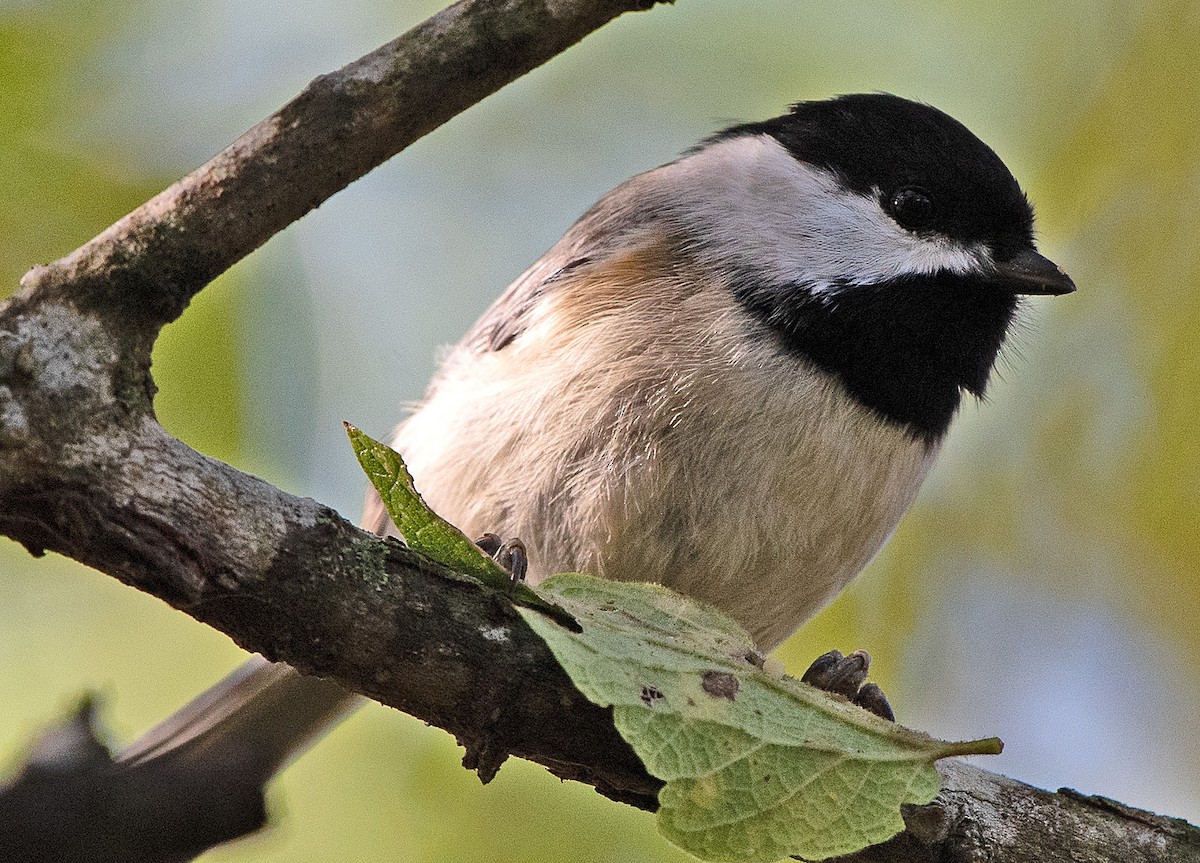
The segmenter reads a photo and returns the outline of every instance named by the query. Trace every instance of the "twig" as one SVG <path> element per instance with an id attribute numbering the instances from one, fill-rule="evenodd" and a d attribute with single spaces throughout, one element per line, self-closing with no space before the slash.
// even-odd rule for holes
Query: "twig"
<path id="1" fill-rule="evenodd" d="M 674 0 L 461 0 L 389 43 L 337 71 L 314 79 L 294 100 L 241 136 L 221 153 L 63 259 L 31 270 L 21 283 L 44 298 L 65 299 L 105 317 L 132 315 L 141 329 L 175 320 L 195 293 L 266 240 L 416 140 L 515 79 L 557 55 L 620 14 Z"/>

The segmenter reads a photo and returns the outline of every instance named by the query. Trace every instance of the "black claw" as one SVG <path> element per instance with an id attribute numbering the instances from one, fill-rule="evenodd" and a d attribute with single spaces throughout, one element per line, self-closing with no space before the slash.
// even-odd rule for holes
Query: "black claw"
<path id="1" fill-rule="evenodd" d="M 859 650 L 845 656 L 835 649 L 815 659 L 801 679 L 805 683 L 828 692 L 845 697 L 853 703 L 889 721 L 894 721 L 894 714 L 881 688 L 875 684 L 866 682 L 871 659 L 867 652 Z"/>
<path id="2" fill-rule="evenodd" d="M 524 582 L 528 567 L 528 557 L 526 549 L 522 541 L 516 537 L 504 543 L 494 556 L 498 563 L 508 571 L 513 582 Z"/>
<path id="3" fill-rule="evenodd" d="M 475 540 L 475 544 L 486 554 L 491 557 L 494 557 L 501 547 L 503 543 L 501 537 L 494 533 L 488 533 L 484 534 Z"/>
<path id="4" fill-rule="evenodd" d="M 818 681 L 828 674 L 831 669 L 844 659 L 840 651 L 834 649 L 816 658 L 810 665 L 802 677 L 802 682 L 818 687 Z"/>
<path id="5" fill-rule="evenodd" d="M 851 701 L 861 707 L 888 721 L 895 722 L 895 715 L 882 689 L 876 683 L 868 682 L 863 685 Z"/>
<path id="6" fill-rule="evenodd" d="M 512 552 L 512 566 L 511 571 L 514 582 L 524 582 L 528 571 L 529 561 L 525 547 L 517 540 L 519 548 L 514 548 Z"/>
<path id="7" fill-rule="evenodd" d="M 823 655 L 813 662 L 802 678 L 803 682 L 829 692 L 842 695 L 849 699 L 853 698 L 867 678 L 871 656 L 863 651 L 856 651 L 844 657 L 837 649 Z"/>

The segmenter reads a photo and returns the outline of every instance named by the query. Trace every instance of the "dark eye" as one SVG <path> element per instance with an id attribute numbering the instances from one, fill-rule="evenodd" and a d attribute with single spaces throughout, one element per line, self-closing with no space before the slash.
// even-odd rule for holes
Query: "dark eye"
<path id="1" fill-rule="evenodd" d="M 936 214 L 936 209 L 932 199 L 926 191 L 918 187 L 909 186 L 900 189 L 894 193 L 888 202 L 888 210 L 899 225 L 909 230 L 918 230 L 931 224 Z"/>

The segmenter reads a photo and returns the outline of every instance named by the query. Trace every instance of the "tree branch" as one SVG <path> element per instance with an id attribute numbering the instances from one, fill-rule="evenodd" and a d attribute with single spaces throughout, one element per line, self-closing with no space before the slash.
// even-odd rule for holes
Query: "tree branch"
<path id="1" fill-rule="evenodd" d="M 372 54 L 313 82 L 297 98 L 213 159 L 71 254 L 26 275 L 22 291 L 0 306 L 0 530 L 38 555 L 50 549 L 91 565 L 227 633 L 241 645 L 392 705 L 453 733 L 467 747 L 467 762 L 487 777 L 509 753 L 542 763 L 557 775 L 588 782 L 608 796 L 652 810 L 659 786 L 612 727 L 611 714 L 585 700 L 502 596 L 397 544 L 368 535 L 315 501 L 297 498 L 192 450 L 165 433 L 153 418 L 149 357 L 155 336 L 205 284 L 292 221 L 470 104 L 551 57 L 623 11 L 650 8 L 652 0 L 464 0 Z M 1037 836 L 1075 852 L 1139 861 L 1178 859 L 1200 847 L 1194 829 L 1111 805 L 1053 795 L 958 764 L 943 768 L 948 784 L 937 804 L 909 812 L 909 833 L 857 858 L 863 860 L 983 859 L 1056 860 Z"/>
<path id="2" fill-rule="evenodd" d="M 1037 863 L 1075 863 L 1079 861 L 1120 861 L 1127 863 L 1196 863 L 1200 860 L 1200 830 L 1183 820 L 1164 817 L 1097 796 L 1082 795 L 1070 789 L 1048 792 L 953 759 L 939 762 L 943 790 L 931 805 L 904 808 L 905 831 L 887 842 L 839 860 L 843 863 Z"/>
<path id="3" fill-rule="evenodd" d="M 176 319 L 194 293 L 278 232 L 416 140 L 515 79 L 557 55 L 620 14 L 674 0 L 461 0 L 384 46 L 335 72 L 317 77 L 294 100 L 241 136 L 221 153 L 69 255 L 49 265 L 33 268 L 21 283 L 46 298 L 64 299 L 106 318 L 131 315 L 143 331 Z"/>

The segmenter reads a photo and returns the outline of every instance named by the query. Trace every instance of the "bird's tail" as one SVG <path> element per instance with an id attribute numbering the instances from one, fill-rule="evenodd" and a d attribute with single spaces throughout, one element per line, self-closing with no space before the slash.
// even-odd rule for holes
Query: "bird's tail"
<path id="1" fill-rule="evenodd" d="M 131 767 L 166 756 L 185 761 L 195 759 L 214 763 L 253 764 L 264 781 L 282 769 L 366 700 L 328 681 L 302 675 L 289 666 L 254 656 L 238 669 L 154 727 L 117 755 L 116 761 Z"/>

